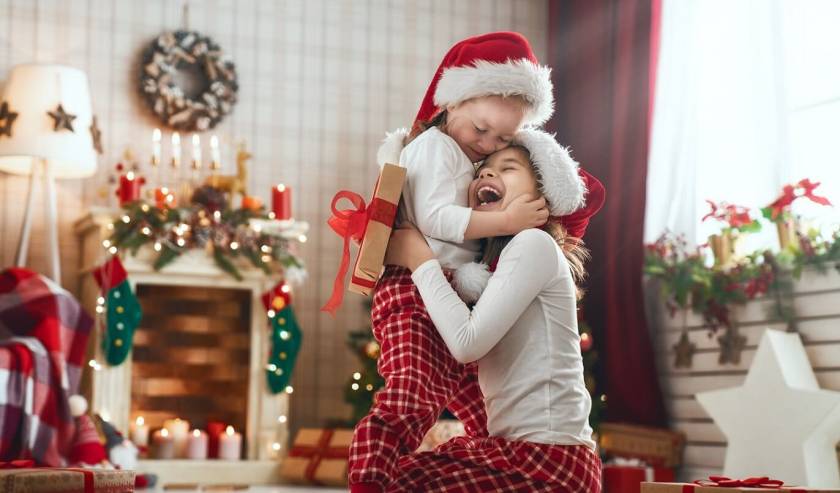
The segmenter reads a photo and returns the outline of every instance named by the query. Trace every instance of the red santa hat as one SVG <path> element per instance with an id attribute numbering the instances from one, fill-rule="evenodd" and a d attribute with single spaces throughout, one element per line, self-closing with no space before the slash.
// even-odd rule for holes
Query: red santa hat
<path id="1" fill-rule="evenodd" d="M 517 32 L 494 32 L 465 39 L 455 44 L 444 57 L 429 86 L 415 119 L 414 126 L 421 122 L 430 120 L 449 105 L 455 105 L 473 98 L 492 95 L 521 97 L 527 102 L 526 125 L 538 126 L 546 122 L 553 113 L 554 102 L 549 68 L 539 64 L 527 39 Z"/>

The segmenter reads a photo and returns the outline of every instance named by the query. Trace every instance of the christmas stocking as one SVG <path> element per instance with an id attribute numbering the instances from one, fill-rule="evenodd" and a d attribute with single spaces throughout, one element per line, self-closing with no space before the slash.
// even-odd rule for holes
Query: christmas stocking
<path id="1" fill-rule="evenodd" d="M 263 302 L 269 313 L 271 324 L 271 348 L 266 369 L 268 385 L 272 393 L 277 393 L 285 389 L 289 384 L 301 344 L 302 335 L 290 303 L 291 299 L 288 290 L 284 291 L 285 284 L 281 282 L 279 285 L 263 296 Z"/>
<path id="2" fill-rule="evenodd" d="M 106 263 L 94 271 L 94 275 L 102 291 L 105 301 L 104 305 L 106 322 L 106 326 L 102 342 L 102 347 L 107 363 L 112 366 L 117 366 L 124 361 L 131 350 L 134 332 L 142 317 L 142 312 L 137 298 L 133 292 L 127 278 L 127 274 L 116 254 Z"/>

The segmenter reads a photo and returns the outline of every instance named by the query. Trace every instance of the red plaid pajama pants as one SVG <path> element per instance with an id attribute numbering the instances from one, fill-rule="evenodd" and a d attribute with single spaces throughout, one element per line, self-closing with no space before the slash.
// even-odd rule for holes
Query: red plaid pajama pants
<path id="1" fill-rule="evenodd" d="M 392 492 L 450 492 L 454 493 L 515 492 L 596 493 L 601 492 L 601 461 L 595 452 L 583 445 L 569 446 L 542 444 L 524 441 L 511 441 L 498 437 L 473 438 L 469 437 L 456 437 L 431 452 L 414 453 L 401 458 L 399 462 L 399 473 L 385 491 Z"/>
<path id="2" fill-rule="evenodd" d="M 443 409 L 448 408 L 464 425 L 469 437 L 487 437 L 486 416 L 483 396 L 478 384 L 476 364 L 462 365 L 453 358 L 437 331 L 412 280 L 409 269 L 388 265 L 374 292 L 372 315 L 373 333 L 381 348 L 377 369 L 387 383 L 376 395 L 370 413 L 357 424 L 350 450 L 349 481 L 351 485 L 358 483 L 375 483 L 385 487 L 398 472 L 397 462 L 401 456 L 414 452 Z"/>

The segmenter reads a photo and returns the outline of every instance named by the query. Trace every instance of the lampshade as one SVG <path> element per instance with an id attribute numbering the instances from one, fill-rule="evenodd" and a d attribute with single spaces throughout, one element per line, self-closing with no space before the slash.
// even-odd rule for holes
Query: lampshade
<path id="1" fill-rule="evenodd" d="M 52 64 L 26 64 L 16 66 L 11 70 L 4 86 L 0 100 L 8 105 L 8 110 L 18 114 L 11 128 L 11 136 L 0 135 L 0 171 L 18 174 L 30 174 L 35 158 L 45 159 L 53 176 L 57 178 L 80 178 L 90 176 L 96 171 L 96 157 L 91 130 L 92 110 L 88 80 L 84 72 L 75 68 Z M 55 121 L 48 112 L 55 112 L 60 104 L 67 114 L 75 116 L 71 123 L 73 131 L 66 129 L 54 130 Z"/>

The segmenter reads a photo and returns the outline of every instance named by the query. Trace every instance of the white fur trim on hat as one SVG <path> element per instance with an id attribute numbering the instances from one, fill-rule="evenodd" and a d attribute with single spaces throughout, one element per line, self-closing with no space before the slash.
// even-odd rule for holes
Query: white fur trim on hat
<path id="1" fill-rule="evenodd" d="M 521 59 L 500 63 L 478 60 L 471 65 L 452 67 L 445 69 L 438 83 L 434 96 L 435 105 L 442 108 L 451 105 L 455 105 L 476 97 L 496 95 L 501 96 L 522 96 L 527 102 L 530 108 L 526 121 L 527 125 L 540 126 L 548 120 L 554 112 L 553 87 L 550 76 L 551 69 L 534 63 L 526 59 Z"/>
<path id="2" fill-rule="evenodd" d="M 550 214 L 555 217 L 569 214 L 582 207 L 585 203 L 586 188 L 583 180 L 578 173 L 579 164 L 572 158 L 567 148 L 560 146 L 553 135 L 540 130 L 532 129 L 523 129 L 515 135 L 513 143 L 526 148 L 530 154 L 530 160 L 535 166 L 541 190 L 548 203 Z"/>
<path id="3" fill-rule="evenodd" d="M 385 137 L 377 152 L 377 163 L 381 169 L 385 163 L 399 164 L 400 155 L 405 145 L 405 140 L 409 133 L 408 128 L 399 128 L 392 132 L 387 132 Z"/>
<path id="4" fill-rule="evenodd" d="M 77 394 L 69 397 L 68 401 L 70 410 L 73 417 L 78 417 L 84 415 L 87 411 L 88 407 L 88 403 L 85 397 Z"/>
<path id="5" fill-rule="evenodd" d="M 461 298 L 466 303 L 474 303 L 479 299 L 485 288 L 492 274 L 489 270 L 488 265 L 483 263 L 471 262 L 462 265 L 455 270 L 454 277 L 454 288 Z"/>

